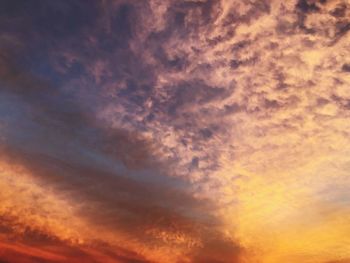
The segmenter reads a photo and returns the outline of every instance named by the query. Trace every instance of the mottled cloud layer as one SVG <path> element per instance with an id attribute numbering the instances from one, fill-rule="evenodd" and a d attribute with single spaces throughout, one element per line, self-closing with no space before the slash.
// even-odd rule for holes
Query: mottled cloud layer
<path id="1" fill-rule="evenodd" d="M 347 262 L 350 257 L 349 165 L 350 69 L 350 4 L 345 0 L 289 0 L 257 1 L 233 0 L 183 1 L 161 0 L 137 1 L 109 0 L 67 1 L 17 1 L 0 2 L 0 261 L 9 262 L 229 262 L 245 263 L 314 262 Z"/>

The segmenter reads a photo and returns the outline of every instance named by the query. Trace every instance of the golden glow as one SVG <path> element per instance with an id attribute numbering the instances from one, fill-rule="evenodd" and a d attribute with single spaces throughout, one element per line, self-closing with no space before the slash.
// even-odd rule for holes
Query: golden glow
<path id="1" fill-rule="evenodd" d="M 81 51 L 67 40 L 50 59 L 55 71 L 69 76 L 57 96 L 64 101 L 41 102 L 52 96 L 38 79 L 8 63 L 5 55 L 0 57 L 0 79 L 9 87 L 0 91 L 9 101 L 0 98 L 0 117 L 6 116 L 0 125 L 0 260 L 31 262 L 40 259 L 55 262 L 126 262 L 130 261 L 172 263 L 228 262 L 235 263 L 350 263 L 350 4 L 343 0 L 313 1 L 282 0 L 212 1 L 209 8 L 203 1 L 150 0 L 145 3 L 135 3 L 133 26 L 130 35 L 107 18 L 118 8 L 119 2 L 100 1 L 98 5 L 104 13 L 91 32 L 87 28 L 80 37 L 85 41 Z M 116 35 L 122 35 L 127 41 L 115 40 L 116 51 L 103 42 L 105 50 L 98 52 L 98 32 L 106 31 L 113 41 L 112 27 L 118 27 Z M 69 79 L 75 62 L 82 64 L 84 75 Z M 65 108 L 67 94 L 77 101 Z M 0 40 L 20 45 L 9 36 Z"/>

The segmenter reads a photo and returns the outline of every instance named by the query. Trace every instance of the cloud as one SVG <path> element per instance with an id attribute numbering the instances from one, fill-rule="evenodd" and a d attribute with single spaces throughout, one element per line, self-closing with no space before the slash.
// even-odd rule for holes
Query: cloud
<path id="1" fill-rule="evenodd" d="M 29 182 L 23 186 L 20 198 L 26 199 L 26 205 L 22 205 L 11 212 L 4 206 L 1 212 L 4 217 L 2 221 L 7 229 L 14 221 L 17 230 L 10 233 L 22 243 L 29 239 L 28 251 L 34 252 L 21 254 L 21 248 L 12 244 L 13 240 L 3 242 L 5 252 L 4 259 L 15 257 L 25 260 L 51 260 L 51 254 L 44 247 L 55 241 L 51 246 L 63 249 L 61 253 L 71 260 L 96 257 L 90 253 L 80 252 L 82 248 L 75 247 L 82 242 L 93 245 L 97 242 L 105 242 L 114 249 L 120 238 L 116 239 L 114 235 L 123 235 L 125 243 L 130 242 L 138 244 L 136 250 L 148 249 L 151 254 L 153 246 L 183 250 L 187 251 L 200 246 L 207 238 L 205 233 L 214 227 L 218 227 L 221 223 L 206 211 L 216 208 L 207 201 L 200 201 L 195 198 L 182 179 L 172 178 L 167 170 L 171 163 L 161 160 L 155 143 L 134 131 L 104 126 L 91 112 L 83 111 L 72 99 L 67 99 L 63 91 L 48 81 L 29 73 L 7 57 L 3 62 L 2 79 L 4 85 L 2 91 L 4 106 L 2 114 L 5 121 L 3 132 L 5 139 L 2 143 L 1 154 L 3 161 L 16 167 L 21 166 L 29 175 L 17 182 L 33 181 L 39 188 L 32 189 Z M 92 232 L 94 238 L 76 233 L 79 228 L 89 227 L 93 229 L 96 225 L 102 233 L 110 232 L 109 238 Z M 51 207 L 59 197 L 70 204 L 75 214 L 70 214 Z M 52 197 L 32 211 L 27 213 L 25 206 L 31 207 L 41 198 L 45 197 L 45 187 L 50 189 L 55 193 L 49 193 Z M 4 187 L 11 195 L 3 198 L 10 204 L 17 206 L 17 201 L 11 200 L 12 191 L 10 184 L 3 179 Z M 67 226 L 65 220 L 68 216 L 78 225 Z M 15 125 L 20 125 L 26 132 L 12 130 Z M 4 173 L 15 169 L 14 174 L 18 173 L 17 168 L 4 167 Z M 52 257 L 54 261 L 65 261 L 54 253 Z M 111 255 L 111 260 L 124 260 L 118 255 Z M 63 234 L 59 232 L 62 227 L 67 227 L 68 233 Z M 71 256 L 69 250 L 77 251 L 78 256 Z M 8 105 L 15 111 L 9 116 Z M 81 225 L 79 217 L 87 222 Z M 47 218 L 55 218 L 53 223 Z M 12 219 L 6 221 L 5 216 Z M 39 237 L 40 243 L 35 242 Z"/>
<path id="2" fill-rule="evenodd" d="M 3 227 L 2 244 L 10 253 L 22 253 L 24 246 L 38 254 L 58 256 L 54 249 L 44 247 L 54 239 L 52 246 L 64 250 L 62 254 L 73 259 L 124 261 L 137 260 L 161 262 L 310 262 L 311 257 L 323 262 L 348 257 L 347 191 L 349 108 L 350 99 L 348 66 L 349 6 L 343 1 L 165 1 L 151 0 L 132 3 L 128 1 L 49 2 L 41 1 L 12 3 L 5 1 L 1 9 L 0 68 L 0 135 L 2 176 L 0 182 L 3 188 L 0 216 Z M 9 239 L 10 235 L 20 239 L 17 243 Z"/>

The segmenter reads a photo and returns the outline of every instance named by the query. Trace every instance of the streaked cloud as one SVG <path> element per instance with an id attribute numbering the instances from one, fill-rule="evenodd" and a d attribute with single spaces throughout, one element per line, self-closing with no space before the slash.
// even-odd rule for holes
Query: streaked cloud
<path id="1" fill-rule="evenodd" d="M 347 262 L 350 256 L 349 193 L 349 138 L 350 66 L 349 53 L 350 9 L 346 0 L 315 1 L 311 0 L 267 1 L 158 1 L 39 1 L 5 1 L 0 4 L 0 218 L 0 260 L 12 262 L 127 262 L 266 262 Z"/>

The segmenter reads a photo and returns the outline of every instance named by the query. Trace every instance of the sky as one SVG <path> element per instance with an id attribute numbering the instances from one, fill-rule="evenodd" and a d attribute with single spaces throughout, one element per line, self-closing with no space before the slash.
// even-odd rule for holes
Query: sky
<path id="1" fill-rule="evenodd" d="M 1 0 L 0 5 L 0 263 L 7 263 L 333 263 L 350 263 L 350 3 L 346 0 L 15 0 Z"/>

